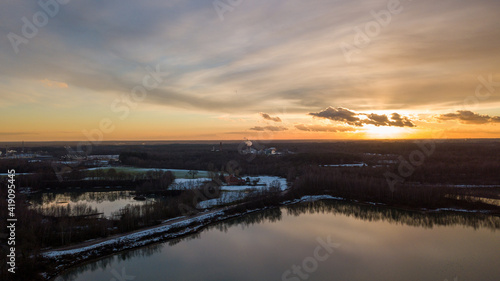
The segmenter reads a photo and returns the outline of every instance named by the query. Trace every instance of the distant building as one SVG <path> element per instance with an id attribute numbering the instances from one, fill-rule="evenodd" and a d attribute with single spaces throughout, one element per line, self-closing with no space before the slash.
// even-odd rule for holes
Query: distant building
<path id="1" fill-rule="evenodd" d="M 243 154 L 254 154 L 258 155 L 277 156 L 287 154 L 295 154 L 287 149 L 286 149 L 282 151 L 278 151 L 276 147 L 264 148 L 258 150 L 251 146 L 252 145 L 247 145 L 247 147 L 246 148 L 241 150 L 240 153 Z"/>
<path id="2" fill-rule="evenodd" d="M 276 148 L 274 147 L 270 147 L 272 148 L 265 149 L 265 154 L 268 155 L 274 155 L 278 152 L 276 152 Z"/>

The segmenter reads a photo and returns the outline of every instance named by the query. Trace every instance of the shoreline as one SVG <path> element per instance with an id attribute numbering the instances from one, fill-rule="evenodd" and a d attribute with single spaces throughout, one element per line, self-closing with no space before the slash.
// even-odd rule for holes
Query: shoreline
<path id="1" fill-rule="evenodd" d="M 239 205 L 233 205 L 222 208 L 209 210 L 190 217 L 179 217 L 166 220 L 159 225 L 149 227 L 122 234 L 118 234 L 105 238 L 101 238 L 63 247 L 58 249 L 53 249 L 42 252 L 41 256 L 48 260 L 49 264 L 55 263 L 55 267 L 53 271 L 49 272 L 41 272 L 41 277 L 45 280 L 55 280 L 60 274 L 76 265 L 95 260 L 127 250 L 133 249 L 156 243 L 161 243 L 173 239 L 197 233 L 212 224 L 226 220 L 244 216 L 253 213 L 284 206 L 325 200 L 348 201 L 341 197 L 334 197 L 330 195 L 308 195 L 294 200 L 284 201 L 279 205 L 250 210 L 240 213 L 226 214 L 226 212 L 231 210 Z M 470 210 L 450 208 L 439 208 L 435 209 L 419 208 L 411 208 L 399 206 L 392 206 L 381 203 L 367 202 L 363 202 L 356 200 L 348 202 L 359 205 L 389 208 L 410 211 L 427 213 L 450 212 L 486 214 L 496 216 L 500 216 L 499 211 L 481 210 Z"/>

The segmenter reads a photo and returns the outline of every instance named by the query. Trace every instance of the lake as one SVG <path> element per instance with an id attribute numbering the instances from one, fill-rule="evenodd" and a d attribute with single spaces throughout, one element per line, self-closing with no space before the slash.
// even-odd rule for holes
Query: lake
<path id="1" fill-rule="evenodd" d="M 500 218 L 486 215 L 447 213 L 431 213 L 427 214 L 370 206 L 361 206 L 339 201 L 322 201 L 313 203 L 305 203 L 268 210 L 214 224 L 197 234 L 166 242 L 123 252 L 75 267 L 56 278 L 57 281 L 68 280 L 116 281 L 121 280 L 328 280 L 439 280 L 500 280 Z"/>

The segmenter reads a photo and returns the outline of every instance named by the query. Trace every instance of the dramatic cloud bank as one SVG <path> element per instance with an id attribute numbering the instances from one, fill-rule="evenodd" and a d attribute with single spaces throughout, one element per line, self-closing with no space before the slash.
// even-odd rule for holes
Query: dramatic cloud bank
<path id="1" fill-rule="evenodd" d="M 343 122 L 349 125 L 358 126 L 362 126 L 368 124 L 379 126 L 386 126 L 409 127 L 416 127 L 408 117 L 403 117 L 397 113 L 392 113 L 390 118 L 386 115 L 380 115 L 372 113 L 368 114 L 364 113 L 357 113 L 348 109 L 339 107 L 335 108 L 333 107 L 329 107 L 322 111 L 315 113 L 309 113 L 309 115 L 321 118 L 323 118 L 335 121 Z"/>

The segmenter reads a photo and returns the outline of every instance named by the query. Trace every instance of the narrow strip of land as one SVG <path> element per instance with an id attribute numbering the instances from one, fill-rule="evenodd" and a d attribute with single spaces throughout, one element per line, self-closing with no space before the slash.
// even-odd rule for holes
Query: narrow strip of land
<path id="1" fill-rule="evenodd" d="M 132 231 L 113 235 L 106 237 L 94 239 L 66 246 L 53 249 L 48 249 L 42 253 L 51 252 L 55 252 L 71 250 L 82 248 L 98 244 L 107 241 L 128 236 L 137 233 L 170 225 L 180 222 L 189 220 L 213 213 L 219 212 L 227 209 L 227 207 L 223 208 L 213 209 L 209 211 L 203 212 L 190 216 L 184 216 L 166 220 L 160 224 L 146 227 L 142 228 Z"/>

